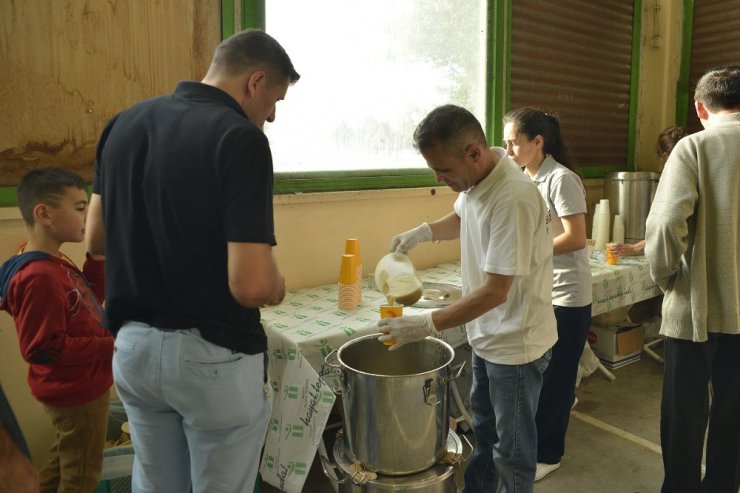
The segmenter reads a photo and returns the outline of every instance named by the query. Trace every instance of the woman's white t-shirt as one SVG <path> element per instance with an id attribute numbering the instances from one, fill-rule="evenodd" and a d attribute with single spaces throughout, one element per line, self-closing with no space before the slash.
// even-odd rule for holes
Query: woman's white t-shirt
<path id="1" fill-rule="evenodd" d="M 579 176 L 558 162 L 549 153 L 532 179 L 548 206 L 552 222 L 552 233 L 555 238 L 564 232 L 561 217 L 587 212 L 585 189 Z M 583 307 L 592 303 L 592 279 L 586 248 L 562 255 L 558 255 L 553 258 L 553 274 L 552 303 L 557 306 L 574 307 Z"/>

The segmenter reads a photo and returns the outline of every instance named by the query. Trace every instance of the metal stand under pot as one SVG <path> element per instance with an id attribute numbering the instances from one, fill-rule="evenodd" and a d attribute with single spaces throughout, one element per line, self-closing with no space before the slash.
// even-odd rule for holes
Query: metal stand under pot
<path id="1" fill-rule="evenodd" d="M 453 431 L 449 432 L 446 445 L 446 453 L 441 460 L 426 470 L 409 475 L 395 476 L 390 476 L 373 473 L 365 470 L 354 461 L 346 445 L 342 429 L 337 434 L 333 450 L 334 462 L 324 456 L 320 456 L 324 473 L 337 488 L 339 493 L 369 493 L 394 492 L 456 493 L 457 489 L 454 475 L 460 464 L 468 460 L 472 452 L 472 446 L 468 443 L 470 450 L 468 456 L 463 457 L 463 444 L 460 437 Z"/>

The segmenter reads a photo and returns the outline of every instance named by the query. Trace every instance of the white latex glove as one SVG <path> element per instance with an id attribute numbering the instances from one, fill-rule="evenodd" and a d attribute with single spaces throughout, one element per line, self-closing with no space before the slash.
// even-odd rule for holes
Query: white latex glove
<path id="1" fill-rule="evenodd" d="M 428 223 L 426 222 L 417 227 L 395 236 L 392 240 L 390 248 L 390 252 L 405 253 L 414 248 L 420 243 L 430 241 L 432 241 L 433 237 L 432 230 Z"/>
<path id="2" fill-rule="evenodd" d="M 395 343 L 389 347 L 390 352 L 396 350 L 405 344 L 412 342 L 421 340 L 429 336 L 438 336 L 439 332 L 436 329 L 432 319 L 432 312 L 422 315 L 408 316 L 402 317 L 381 319 L 377 324 L 378 332 L 384 333 L 377 339 L 381 342 L 395 341 Z"/>

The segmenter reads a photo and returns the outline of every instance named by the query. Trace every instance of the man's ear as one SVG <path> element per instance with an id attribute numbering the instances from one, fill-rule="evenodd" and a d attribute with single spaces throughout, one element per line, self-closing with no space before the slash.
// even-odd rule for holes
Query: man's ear
<path id="1" fill-rule="evenodd" d="M 245 87 L 245 95 L 251 98 L 255 95 L 258 85 L 266 81 L 266 73 L 261 70 L 256 70 L 248 75 L 246 78 Z"/>
<path id="2" fill-rule="evenodd" d="M 709 119 L 709 116 L 708 111 L 701 101 L 695 101 L 695 105 L 696 113 L 699 119 L 701 120 L 705 120 L 705 121 Z"/>
<path id="3" fill-rule="evenodd" d="M 465 150 L 465 155 L 470 158 L 473 162 L 477 162 L 481 156 L 481 150 L 478 145 L 474 144 L 469 144 Z"/>
<path id="4" fill-rule="evenodd" d="M 48 205 L 43 203 L 39 203 L 34 207 L 33 212 L 34 222 L 39 224 L 46 225 L 51 225 L 52 221 L 51 207 Z"/>

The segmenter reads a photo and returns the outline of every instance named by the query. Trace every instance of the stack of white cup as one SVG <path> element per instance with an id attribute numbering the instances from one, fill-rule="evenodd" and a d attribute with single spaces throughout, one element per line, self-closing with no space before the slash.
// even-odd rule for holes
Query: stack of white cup
<path id="1" fill-rule="evenodd" d="M 595 251 L 603 251 L 606 245 L 609 241 L 610 225 L 609 199 L 601 199 L 599 204 L 597 205 L 594 218 L 594 226 L 592 232 L 593 238 L 595 242 Z"/>
<path id="2" fill-rule="evenodd" d="M 618 214 L 614 216 L 614 221 L 612 235 L 612 243 L 624 243 L 625 228 L 621 215 Z"/>

